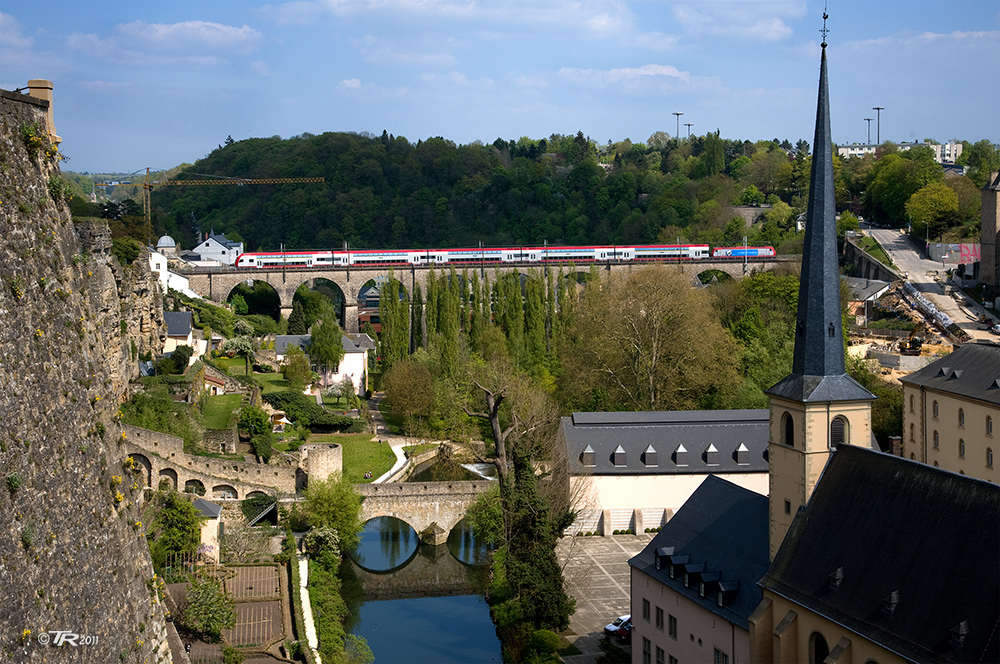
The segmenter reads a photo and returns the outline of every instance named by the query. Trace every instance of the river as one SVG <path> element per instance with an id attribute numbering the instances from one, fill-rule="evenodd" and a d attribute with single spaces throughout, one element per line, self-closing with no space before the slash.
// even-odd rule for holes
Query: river
<path id="1" fill-rule="evenodd" d="M 352 614 L 346 625 L 349 632 L 365 638 L 373 652 L 376 664 L 410 663 L 447 664 L 502 663 L 500 647 L 483 593 L 487 568 L 481 564 L 486 558 L 484 547 L 478 546 L 469 528 L 462 521 L 453 530 L 446 545 L 435 547 L 420 544 L 418 536 L 409 525 L 393 517 L 378 517 L 365 524 L 360 543 L 347 566 L 344 593 Z"/>

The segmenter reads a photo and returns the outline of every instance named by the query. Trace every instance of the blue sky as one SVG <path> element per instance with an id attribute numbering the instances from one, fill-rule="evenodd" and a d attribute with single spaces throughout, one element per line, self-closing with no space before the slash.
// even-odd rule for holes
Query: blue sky
<path id="1" fill-rule="evenodd" d="M 440 135 L 459 144 L 583 132 L 599 142 L 647 139 L 655 131 L 676 132 L 675 112 L 682 112 L 680 135 L 720 130 L 725 138 L 812 140 L 823 9 L 823 0 L 753 1 L 591 0 L 340 0 L 252 1 L 1 0 L 0 5 L 0 89 L 21 88 L 33 77 L 55 82 L 55 121 L 71 170 L 96 172 L 167 168 L 201 158 L 225 140 L 331 131 L 388 132 L 412 141 Z M 829 0 L 829 63 L 833 138 L 838 143 L 865 142 L 873 106 L 881 106 L 881 139 L 897 141 L 966 139 L 1000 141 L 1000 4 L 995 0 Z M 872 142 L 880 130 L 871 122 Z"/>

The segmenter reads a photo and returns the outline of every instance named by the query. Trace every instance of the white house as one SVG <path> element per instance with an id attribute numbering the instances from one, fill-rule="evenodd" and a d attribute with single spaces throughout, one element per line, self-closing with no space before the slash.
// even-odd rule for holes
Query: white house
<path id="1" fill-rule="evenodd" d="M 374 341 L 366 334 L 343 334 L 342 339 L 344 355 L 339 365 L 325 375 L 323 381 L 325 385 L 332 385 L 342 382 L 345 378 L 351 380 L 355 388 L 356 394 L 363 395 L 368 389 L 367 379 L 368 353 L 374 350 L 376 346 Z M 277 335 L 275 339 L 275 350 L 276 358 L 279 363 L 283 362 L 289 346 L 297 345 L 308 353 L 308 349 L 311 339 L 311 335 Z"/>
<path id="2" fill-rule="evenodd" d="M 223 234 L 215 234 L 213 230 L 200 244 L 195 247 L 193 251 L 200 256 L 201 260 L 215 261 L 227 265 L 233 265 L 238 257 L 244 250 L 243 243 L 230 240 Z"/>

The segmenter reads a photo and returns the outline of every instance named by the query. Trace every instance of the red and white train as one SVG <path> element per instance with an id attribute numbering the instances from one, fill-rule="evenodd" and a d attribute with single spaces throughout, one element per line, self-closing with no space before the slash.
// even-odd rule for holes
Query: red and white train
<path id="1" fill-rule="evenodd" d="M 692 260 L 715 258 L 775 257 L 774 247 L 719 247 L 712 251 L 708 245 L 674 245 L 601 246 L 562 246 L 434 249 L 418 250 L 367 250 L 259 252 L 246 252 L 236 257 L 235 268 L 266 268 L 275 267 L 296 268 L 370 266 L 402 266 L 511 264 L 597 262 L 644 262 Z"/>

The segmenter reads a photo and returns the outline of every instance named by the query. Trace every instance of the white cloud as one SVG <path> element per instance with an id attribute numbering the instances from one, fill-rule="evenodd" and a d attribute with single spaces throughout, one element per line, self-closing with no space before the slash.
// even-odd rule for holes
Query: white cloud
<path id="1" fill-rule="evenodd" d="M 358 89 L 361 87 L 361 83 L 360 79 L 356 78 L 341 80 L 338 85 L 343 88 Z"/>
<path id="2" fill-rule="evenodd" d="M 183 62 L 191 65 L 214 66 L 227 62 L 227 56 L 243 56 L 255 51 L 262 39 L 262 33 L 246 25 L 239 27 L 201 21 L 189 21 L 171 24 L 153 24 L 142 21 L 135 21 L 130 23 L 115 25 L 112 36 L 104 37 L 94 34 L 73 33 L 66 40 L 70 48 L 105 60 L 135 64 L 166 64 Z"/>
<path id="3" fill-rule="evenodd" d="M 674 7 L 674 15 L 687 34 L 698 36 L 705 35 L 747 39 L 763 41 L 775 41 L 792 37 L 793 31 L 784 19 L 800 18 L 805 12 L 805 0 L 797 0 L 793 2 L 750 2 L 741 1 L 728 1 L 703 2 L 696 4 L 679 4 Z"/>
<path id="4" fill-rule="evenodd" d="M 369 35 L 360 40 L 359 49 L 364 60 L 371 64 L 397 66 L 452 66 L 456 63 L 454 56 L 449 52 L 441 50 L 442 41 L 448 44 L 454 44 L 455 39 L 435 40 L 431 41 L 423 40 L 419 43 L 408 46 L 401 46 L 393 40 Z"/>
<path id="5" fill-rule="evenodd" d="M 132 82 L 116 81 L 93 80 L 91 81 L 80 81 L 79 87 L 89 92 L 117 92 L 132 87 Z"/>
<path id="6" fill-rule="evenodd" d="M 691 76 L 689 72 L 681 72 L 675 67 L 668 65 L 647 64 L 640 67 L 626 68 L 616 68 L 605 70 L 569 68 L 563 68 L 558 71 L 561 76 L 572 81 L 586 82 L 607 85 L 614 85 L 648 77 L 667 77 L 680 80 L 686 83 L 690 82 Z"/>
<path id="7" fill-rule="evenodd" d="M 250 72 L 259 76 L 270 76 L 272 72 L 271 69 L 267 63 L 260 60 L 254 60 L 249 65 Z"/>
<path id="8" fill-rule="evenodd" d="M 994 49 L 1000 38 L 1000 31 L 954 31 L 950 33 L 940 33 L 924 32 L 919 34 L 896 36 L 889 36 L 872 39 L 850 42 L 847 47 L 857 51 L 880 50 L 889 48 L 922 49 L 931 46 L 943 46 L 949 48 L 961 45 L 985 45 Z"/>
<path id="9" fill-rule="evenodd" d="M 0 43 L 4 48 L 23 49 L 31 49 L 34 45 L 34 40 L 32 37 L 22 36 L 23 26 L 11 15 L 0 12 Z"/>

